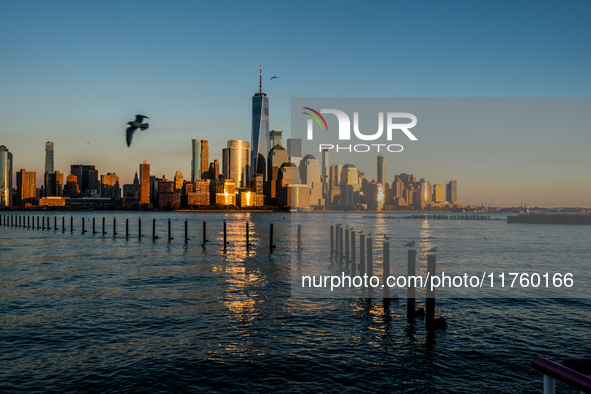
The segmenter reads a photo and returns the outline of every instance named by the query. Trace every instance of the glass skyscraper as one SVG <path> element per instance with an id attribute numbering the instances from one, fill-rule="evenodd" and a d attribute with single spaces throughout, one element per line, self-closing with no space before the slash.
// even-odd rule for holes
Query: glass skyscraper
<path id="1" fill-rule="evenodd" d="M 12 180 L 12 155 L 8 149 L 2 144 L 0 147 L 0 207 L 11 206 L 12 204 L 11 198 Z"/>
<path id="2" fill-rule="evenodd" d="M 250 175 L 253 180 L 254 174 L 259 173 L 265 174 L 265 169 L 262 161 L 259 163 L 261 156 L 263 160 L 268 156 L 270 148 L 269 119 L 269 100 L 266 94 L 262 92 L 262 71 L 260 74 L 260 86 L 259 92 L 254 95 L 252 99 L 252 115 L 251 161 L 250 159 L 251 168 Z"/>

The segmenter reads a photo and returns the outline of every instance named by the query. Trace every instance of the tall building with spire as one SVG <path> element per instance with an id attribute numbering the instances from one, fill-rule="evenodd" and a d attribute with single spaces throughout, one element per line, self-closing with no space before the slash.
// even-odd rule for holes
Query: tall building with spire
<path id="1" fill-rule="evenodd" d="M 252 122 L 251 145 L 251 161 L 250 159 L 251 169 L 250 174 L 251 178 L 262 169 L 261 173 L 265 173 L 264 164 L 263 166 L 259 166 L 260 159 L 264 160 L 267 156 L 270 148 L 269 121 L 269 100 L 266 94 L 262 92 L 262 67 L 261 65 L 260 74 L 259 92 L 254 95 L 252 99 Z"/>

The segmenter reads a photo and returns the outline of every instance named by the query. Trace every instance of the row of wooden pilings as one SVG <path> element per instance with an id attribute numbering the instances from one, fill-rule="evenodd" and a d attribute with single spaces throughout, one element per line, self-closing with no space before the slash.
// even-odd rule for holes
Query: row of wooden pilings
<path id="1" fill-rule="evenodd" d="M 357 265 L 357 252 L 356 243 L 357 235 L 355 231 L 338 224 L 330 227 L 330 255 L 340 264 L 344 264 L 345 269 L 350 267 L 352 277 L 357 273 L 361 276 L 367 275 L 370 279 L 373 275 L 373 238 L 359 233 L 359 264 Z M 425 312 L 425 320 L 427 328 L 445 328 L 446 324 L 443 316 L 435 320 L 435 291 L 427 283 L 425 306 L 426 312 L 421 309 L 416 310 L 416 289 L 415 284 L 408 280 L 407 293 L 407 322 L 413 322 Z M 387 280 L 390 275 L 390 243 L 385 240 L 382 244 L 383 255 L 382 272 L 383 298 L 385 302 L 392 299 Z M 407 278 L 416 276 L 416 259 L 417 251 L 410 248 L 407 252 Z M 427 267 L 428 277 L 436 276 L 436 254 L 427 254 Z"/>
<path id="2" fill-rule="evenodd" d="M 7 227 L 16 227 L 33 229 L 52 230 L 50 217 L 29 215 L 2 215 L 0 219 L 0 225 Z M 96 231 L 96 218 L 92 217 L 92 234 L 98 234 L 107 235 L 106 226 L 106 219 L 102 216 L 102 231 Z M 246 222 L 245 226 L 246 250 L 253 246 L 250 242 L 250 223 Z M 276 247 L 273 242 L 274 226 L 271 222 L 269 236 L 269 251 L 272 252 Z M 226 250 L 229 243 L 227 240 L 227 224 L 225 220 L 223 223 L 223 249 Z M 203 220 L 202 241 L 202 247 L 209 241 L 207 238 L 207 223 Z M 188 220 L 184 220 L 184 242 L 189 243 Z M 301 225 L 298 225 L 297 234 L 297 244 L 298 250 L 302 248 L 301 233 Z M 156 234 L 156 219 L 152 220 L 152 240 L 154 241 L 160 238 Z M 142 219 L 138 218 L 138 240 L 142 240 Z M 168 218 L 168 242 L 173 240 L 171 225 L 171 220 Z M 125 219 L 125 238 L 129 240 L 129 219 Z M 112 224 L 112 233 L 113 237 L 117 235 L 117 230 L 116 219 L 114 216 Z M 66 218 L 62 215 L 61 222 L 61 231 L 66 233 Z M 83 235 L 88 232 L 85 227 L 85 218 L 81 217 L 81 230 Z M 74 233 L 74 218 L 70 215 L 69 232 Z M 58 231 L 58 218 L 54 215 L 53 226 L 54 231 Z"/>

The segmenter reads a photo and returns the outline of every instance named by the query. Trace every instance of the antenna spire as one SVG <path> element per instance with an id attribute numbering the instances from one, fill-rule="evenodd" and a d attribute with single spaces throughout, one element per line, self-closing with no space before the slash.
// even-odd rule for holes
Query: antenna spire
<path id="1" fill-rule="evenodd" d="M 260 64 L 260 85 L 259 83 L 260 92 L 258 93 L 262 94 L 262 64 Z"/>

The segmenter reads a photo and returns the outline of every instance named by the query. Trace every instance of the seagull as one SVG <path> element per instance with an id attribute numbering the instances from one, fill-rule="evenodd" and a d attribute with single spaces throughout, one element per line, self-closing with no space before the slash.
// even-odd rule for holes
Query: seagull
<path id="1" fill-rule="evenodd" d="M 413 241 L 408 243 L 403 246 L 405 247 L 411 247 L 411 248 L 415 246 L 415 242 L 413 239 Z"/>
<path id="2" fill-rule="evenodd" d="M 150 119 L 146 116 L 140 115 L 136 115 L 136 119 L 132 122 L 130 122 L 126 123 L 131 126 L 127 128 L 126 132 L 127 146 L 129 147 L 131 143 L 133 135 L 137 128 L 139 128 L 143 131 L 147 129 L 148 129 L 149 125 L 148 123 L 142 123 L 143 119 L 145 118 Z"/>
<path id="3" fill-rule="evenodd" d="M 487 241 L 490 237 L 483 236 L 484 240 Z"/>
<path id="4" fill-rule="evenodd" d="M 384 239 L 387 240 L 391 239 L 390 238 L 388 235 L 384 235 Z"/>
<path id="5" fill-rule="evenodd" d="M 360 234 L 362 234 L 364 230 L 361 230 L 357 232 Z"/>
<path id="6" fill-rule="evenodd" d="M 278 79 L 278 77 L 276 76 L 274 76 L 270 78 L 270 80 L 274 79 Z"/>
<path id="7" fill-rule="evenodd" d="M 432 248 L 428 250 L 427 249 L 427 253 L 435 253 L 437 249 L 437 246 L 436 246 Z"/>
<path id="8" fill-rule="evenodd" d="M 372 236 L 372 232 L 371 232 L 366 235 L 369 237 L 371 237 Z"/>

